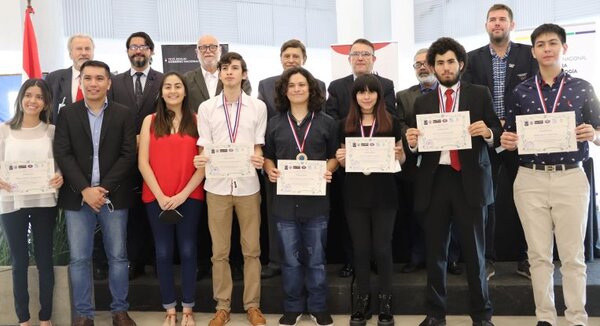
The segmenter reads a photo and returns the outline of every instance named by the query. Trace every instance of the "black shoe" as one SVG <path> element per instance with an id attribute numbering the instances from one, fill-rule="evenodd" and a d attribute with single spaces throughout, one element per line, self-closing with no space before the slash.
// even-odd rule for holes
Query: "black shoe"
<path id="1" fill-rule="evenodd" d="M 494 324 L 490 321 L 492 320 L 485 320 L 483 321 L 473 322 L 472 326 L 494 326 Z"/>
<path id="2" fill-rule="evenodd" d="M 93 270 L 93 279 L 98 281 L 101 280 L 106 280 L 108 277 L 108 267 L 94 267 Z"/>
<path id="3" fill-rule="evenodd" d="M 261 279 L 266 279 L 274 277 L 281 274 L 281 269 L 267 265 L 263 268 L 261 270 Z"/>
<path id="4" fill-rule="evenodd" d="M 446 320 L 444 319 L 439 319 L 432 317 L 427 317 L 418 325 L 421 326 L 446 326 Z"/>
<path id="5" fill-rule="evenodd" d="M 400 271 L 402 273 L 412 273 L 424 268 L 425 266 L 425 264 L 424 263 L 420 263 L 416 264 L 412 262 L 408 262 Z"/>
<path id="6" fill-rule="evenodd" d="M 279 326 L 295 326 L 298 322 L 302 316 L 302 312 L 284 312 L 283 316 L 279 319 Z"/>
<path id="7" fill-rule="evenodd" d="M 486 260 L 485 267 L 486 271 L 486 275 L 488 282 L 495 274 L 495 264 L 494 262 L 490 260 Z"/>
<path id="8" fill-rule="evenodd" d="M 333 321 L 331 315 L 327 312 L 320 312 L 318 313 L 311 313 L 311 318 L 315 323 L 318 326 L 333 326 Z"/>
<path id="9" fill-rule="evenodd" d="M 447 268 L 448 273 L 455 275 L 461 275 L 463 271 L 462 270 L 461 266 L 456 262 L 449 262 Z"/>
<path id="10" fill-rule="evenodd" d="M 144 269 L 144 265 L 143 265 L 136 263 L 130 263 L 128 269 L 129 280 L 132 280 L 142 275 L 144 275 L 145 271 Z"/>
<path id="11" fill-rule="evenodd" d="M 549 322 L 543 321 L 538 321 L 536 325 L 537 326 L 552 326 Z"/>
<path id="12" fill-rule="evenodd" d="M 394 326 L 394 319 L 393 315 L 391 311 L 391 304 L 392 294 L 378 294 L 379 304 L 379 313 L 377 325 L 380 326 Z"/>
<path id="13" fill-rule="evenodd" d="M 211 265 L 209 264 L 201 264 L 197 266 L 196 274 L 197 272 L 196 279 L 198 281 L 204 278 L 209 276 L 211 272 Z"/>
<path id="14" fill-rule="evenodd" d="M 517 269 L 516 273 L 522 276 L 531 280 L 531 276 L 529 268 L 530 268 L 530 266 L 527 259 L 522 261 L 519 261 L 517 265 Z"/>
<path id="15" fill-rule="evenodd" d="M 366 326 L 366 321 L 372 317 L 372 313 L 370 307 L 370 295 L 368 294 L 361 295 L 359 294 L 356 298 L 353 307 L 353 311 L 350 318 L 350 326 Z"/>
<path id="16" fill-rule="evenodd" d="M 231 270 L 232 280 L 235 281 L 239 281 L 244 279 L 243 267 L 241 265 L 233 264 L 235 265 L 231 265 Z"/>
<path id="17" fill-rule="evenodd" d="M 346 278 L 350 277 L 354 274 L 354 270 L 352 265 L 350 264 L 345 264 L 342 268 L 338 273 L 338 276 L 342 278 Z"/>

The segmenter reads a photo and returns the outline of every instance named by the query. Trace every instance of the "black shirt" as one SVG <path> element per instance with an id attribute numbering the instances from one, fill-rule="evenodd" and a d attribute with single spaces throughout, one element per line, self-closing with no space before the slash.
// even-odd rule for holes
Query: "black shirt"
<path id="1" fill-rule="evenodd" d="M 303 152 L 307 155 L 309 160 L 325 160 L 335 158 L 335 153 L 339 146 L 337 126 L 335 120 L 321 111 L 314 114 L 311 127 L 306 138 Z M 284 219 L 301 220 L 319 216 L 329 216 L 329 196 L 305 196 L 275 195 L 272 205 L 273 215 Z M 264 151 L 264 157 L 273 161 L 277 164 L 277 159 L 295 159 L 300 152 L 289 124 L 287 112 L 276 115 L 268 121 Z M 298 126 L 294 118 L 290 114 L 300 145 L 311 119 L 311 112 Z M 329 185 L 326 193 L 329 194 Z"/>
<path id="2" fill-rule="evenodd" d="M 369 175 L 365 175 L 362 173 L 351 173 L 347 172 L 345 176 L 344 195 L 345 208 L 373 208 L 398 209 L 399 196 L 394 173 L 373 173 Z M 391 131 L 384 133 L 379 133 L 376 128 L 373 137 L 394 137 L 397 143 L 402 138 L 402 134 L 400 124 L 398 119 L 394 118 Z M 343 119 L 340 125 L 340 142 L 345 144 L 345 137 L 361 137 L 360 129 L 352 133 L 346 133 L 344 127 L 347 119 Z M 367 136 L 370 132 L 371 126 L 365 126 L 364 131 Z"/>

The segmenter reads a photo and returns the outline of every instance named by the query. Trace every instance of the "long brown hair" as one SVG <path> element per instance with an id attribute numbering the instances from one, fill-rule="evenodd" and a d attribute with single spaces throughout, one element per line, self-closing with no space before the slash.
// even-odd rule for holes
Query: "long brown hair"
<path id="1" fill-rule="evenodd" d="M 177 72 L 173 71 L 165 74 L 160 86 L 160 93 L 157 101 L 156 110 L 156 114 L 153 125 L 155 137 L 167 136 L 170 135 L 173 127 L 173 120 L 175 117 L 175 113 L 167 108 L 162 92 L 163 86 L 168 76 L 176 76 L 182 83 L 184 88 L 185 96 L 183 100 L 181 110 L 182 116 L 178 132 L 182 136 L 187 134 L 192 137 L 198 137 L 198 133 L 196 124 L 196 120 L 190 105 L 188 89 L 187 85 L 182 75 Z"/>
<path id="2" fill-rule="evenodd" d="M 19 90 L 15 104 L 15 113 L 12 119 L 8 123 L 11 129 L 16 130 L 21 129 L 24 118 L 24 112 L 22 104 L 26 91 L 30 88 L 36 86 L 40 88 L 41 90 L 44 103 L 44 108 L 39 114 L 39 119 L 43 122 L 49 124 L 51 116 L 52 97 L 50 89 L 46 81 L 39 79 L 32 78 L 25 81 Z"/>
<path id="3" fill-rule="evenodd" d="M 357 132 L 361 123 L 362 115 L 361 109 L 357 101 L 357 94 L 360 92 L 368 91 L 377 93 L 377 100 L 374 106 L 374 117 L 376 120 L 376 129 L 375 134 L 389 133 L 392 129 L 392 118 L 389 112 L 386 110 L 383 91 L 381 84 L 376 76 L 372 74 L 367 74 L 357 77 L 353 84 L 351 95 L 350 107 L 344 128 L 344 131 L 349 134 Z"/>

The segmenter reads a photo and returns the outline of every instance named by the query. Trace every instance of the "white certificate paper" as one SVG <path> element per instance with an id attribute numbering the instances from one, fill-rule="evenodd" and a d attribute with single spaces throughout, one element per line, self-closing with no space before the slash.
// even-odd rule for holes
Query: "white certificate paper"
<path id="1" fill-rule="evenodd" d="M 518 154 L 534 154 L 564 152 L 570 152 L 578 150 L 575 130 L 576 126 L 575 111 L 563 112 L 543 114 L 520 115 L 516 116 L 516 130 L 519 138 L 518 149 Z"/>
<path id="2" fill-rule="evenodd" d="M 472 148 L 471 136 L 468 131 L 470 123 L 470 118 L 469 111 L 460 111 L 458 112 L 428 114 L 422 114 L 416 115 L 417 124 L 420 134 L 418 137 L 418 148 L 419 152 L 425 152 L 455 150 L 468 149 Z"/>
<path id="3" fill-rule="evenodd" d="M 2 179 L 9 183 L 12 189 L 10 194 L 17 195 L 22 195 L 45 194 L 56 193 L 56 189 L 49 186 L 49 181 L 55 174 L 53 159 L 46 160 L 26 161 L 8 161 L 2 162 L 1 169 Z M 9 194 L 5 190 L 1 190 L 3 194 Z"/>
<path id="4" fill-rule="evenodd" d="M 326 182 L 324 175 L 326 172 L 326 161 L 316 160 L 277 160 L 277 168 L 281 174 L 277 181 L 277 195 L 289 195 L 312 196 L 326 196 Z"/>
<path id="5" fill-rule="evenodd" d="M 256 175 L 256 169 L 251 163 L 250 159 L 254 152 L 254 145 L 248 144 L 229 143 L 227 144 L 217 144 L 205 145 L 204 152 L 208 159 L 205 169 L 205 179 L 218 178 L 228 178 L 251 177 Z"/>
<path id="6" fill-rule="evenodd" d="M 375 137 L 371 138 L 365 137 L 345 137 L 346 159 L 346 172 L 375 173 L 394 173 L 400 171 L 399 165 L 395 159 L 394 146 L 395 148 L 395 139 L 392 137 Z"/>

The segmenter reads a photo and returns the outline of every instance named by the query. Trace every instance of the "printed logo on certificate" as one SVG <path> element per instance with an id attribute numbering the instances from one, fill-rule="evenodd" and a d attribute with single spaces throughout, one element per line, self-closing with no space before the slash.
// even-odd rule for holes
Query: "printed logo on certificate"
<path id="1" fill-rule="evenodd" d="M 324 177 L 326 170 L 326 161 L 316 160 L 277 160 L 277 168 L 280 172 L 280 176 L 277 180 L 277 195 L 321 196 L 326 196 L 326 181 Z"/>
<path id="2" fill-rule="evenodd" d="M 11 185 L 11 190 L 10 194 L 17 195 L 23 195 L 46 194 L 56 193 L 56 189 L 52 188 L 49 184 L 50 179 L 54 176 L 55 172 L 53 159 L 46 160 L 26 161 L 6 161 L 1 164 L 1 171 L 2 179 Z M 3 195 L 10 192 L 2 190 Z"/>
<path id="3" fill-rule="evenodd" d="M 205 170 L 205 179 L 228 178 L 251 177 L 256 175 L 256 169 L 251 163 L 250 158 L 254 152 L 254 144 L 232 143 L 225 144 L 213 144 L 204 146 L 204 153 L 208 158 Z"/>
<path id="4" fill-rule="evenodd" d="M 394 173 L 399 171 L 399 166 L 396 161 L 394 152 L 395 140 L 393 137 L 345 137 L 346 159 L 346 172 L 357 172 L 366 174 L 375 173 Z"/>
<path id="5" fill-rule="evenodd" d="M 470 123 L 470 111 L 460 111 L 458 112 L 426 114 L 422 114 L 416 115 L 417 124 L 420 134 L 418 137 L 418 148 L 419 152 L 426 152 L 467 149 L 472 148 L 471 136 L 468 131 Z"/>
<path id="6" fill-rule="evenodd" d="M 518 154 L 535 154 L 565 152 L 572 152 L 578 150 L 575 130 L 576 126 L 575 111 L 569 111 L 567 112 L 561 112 L 541 114 L 520 115 L 516 116 L 516 130 L 519 138 L 518 145 Z"/>

